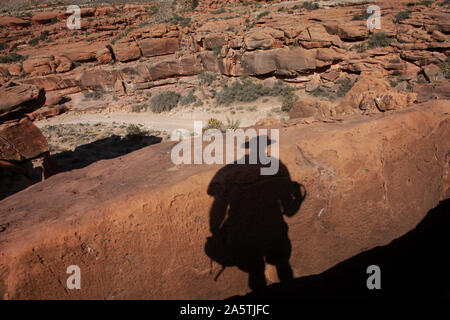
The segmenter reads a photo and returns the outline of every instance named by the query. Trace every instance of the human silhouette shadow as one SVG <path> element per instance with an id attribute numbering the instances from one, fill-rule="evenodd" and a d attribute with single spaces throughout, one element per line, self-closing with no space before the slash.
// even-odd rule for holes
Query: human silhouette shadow
<path id="1" fill-rule="evenodd" d="M 261 168 L 269 167 L 261 164 L 250 164 L 249 155 L 245 155 L 243 165 L 238 161 L 227 165 L 217 172 L 208 187 L 208 194 L 214 197 L 214 201 L 210 210 L 210 229 L 212 236 L 208 238 L 205 247 L 205 253 L 213 260 L 222 265 L 222 269 L 216 277 L 218 278 L 225 267 L 236 266 L 249 275 L 249 286 L 251 290 L 258 291 L 266 286 L 265 263 L 275 265 L 280 282 L 288 281 L 293 279 L 293 274 L 289 261 L 291 254 L 291 245 L 288 235 L 288 227 L 282 216 L 291 217 L 297 213 L 306 195 L 305 189 L 299 184 L 291 180 L 287 167 L 277 159 L 272 157 L 272 161 L 279 161 L 279 171 L 273 175 L 261 175 Z"/>

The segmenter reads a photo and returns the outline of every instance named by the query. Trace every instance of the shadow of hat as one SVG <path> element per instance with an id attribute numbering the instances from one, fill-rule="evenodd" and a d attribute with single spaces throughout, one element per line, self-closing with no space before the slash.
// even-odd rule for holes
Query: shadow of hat
<path id="1" fill-rule="evenodd" d="M 253 138 L 250 140 L 245 142 L 241 147 L 247 149 L 251 148 L 250 147 L 250 145 L 254 144 L 258 146 L 259 148 L 259 143 L 263 141 L 267 141 L 267 146 L 271 145 L 271 144 L 276 142 L 276 140 L 274 140 L 270 139 L 270 137 L 266 135 L 262 135 Z"/>

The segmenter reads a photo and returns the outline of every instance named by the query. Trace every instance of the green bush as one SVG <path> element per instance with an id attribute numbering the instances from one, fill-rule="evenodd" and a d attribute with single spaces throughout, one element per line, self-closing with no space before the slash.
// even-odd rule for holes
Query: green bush
<path id="1" fill-rule="evenodd" d="M 288 94 L 283 96 L 283 98 L 281 110 L 285 112 L 289 112 L 292 108 L 294 104 L 299 98 L 297 95 L 291 92 L 291 93 Z"/>
<path id="2" fill-rule="evenodd" d="M 193 93 L 193 91 L 191 91 L 186 95 L 181 97 L 179 102 L 182 106 L 189 105 L 195 102 L 196 102 L 197 99 Z"/>
<path id="3" fill-rule="evenodd" d="M 143 104 L 138 104 L 133 106 L 131 111 L 134 112 L 139 112 L 146 111 L 147 109 L 147 105 Z"/>
<path id="4" fill-rule="evenodd" d="M 84 98 L 87 99 L 92 99 L 96 100 L 101 99 L 106 92 L 103 90 L 95 90 L 91 92 L 85 92 L 84 94 Z"/>
<path id="5" fill-rule="evenodd" d="M 284 97 L 292 94 L 294 89 L 288 86 L 284 85 L 281 81 L 277 81 L 272 88 L 253 82 L 250 78 L 245 78 L 240 81 L 238 80 L 233 82 L 230 86 L 224 85 L 223 89 L 215 95 L 216 101 L 218 105 L 228 105 L 235 101 L 244 102 L 249 102 L 254 101 L 260 97 L 265 96 L 280 96 Z"/>
<path id="6" fill-rule="evenodd" d="M 386 34 L 385 32 L 380 32 L 375 34 L 374 34 L 368 39 L 367 46 L 371 49 L 379 47 L 386 47 L 390 45 L 394 39 Z"/>
<path id="7" fill-rule="evenodd" d="M 345 78 L 336 82 L 340 84 L 339 90 L 338 88 L 337 94 L 340 98 L 341 97 L 345 96 L 348 91 L 353 87 L 354 83 L 350 78 Z"/>
<path id="8" fill-rule="evenodd" d="M 150 103 L 151 109 L 154 113 L 159 113 L 165 111 L 169 111 L 177 106 L 180 96 L 179 94 L 173 91 L 167 91 L 154 96 L 150 99 Z"/>
<path id="9" fill-rule="evenodd" d="M 169 22 L 175 25 L 179 25 L 183 28 L 190 26 L 191 20 L 191 18 L 181 16 L 175 13 L 174 13 L 172 17 L 173 18 L 168 19 L 167 23 L 168 22 Z"/>
<path id="10" fill-rule="evenodd" d="M 261 18 L 270 14 L 270 11 L 266 11 L 259 13 L 256 17 L 256 19 L 261 19 Z"/>
<path id="11" fill-rule="evenodd" d="M 446 62 L 444 62 L 439 65 L 444 75 L 447 79 L 450 79 L 450 57 L 448 57 Z"/>
<path id="12" fill-rule="evenodd" d="M 434 0 L 423 0 L 418 3 L 420 5 L 431 6 L 429 5 L 433 4 Z"/>
<path id="13" fill-rule="evenodd" d="M 36 46 L 39 42 L 39 38 L 34 38 L 28 41 L 28 45 L 32 46 Z"/>
<path id="14" fill-rule="evenodd" d="M 140 126 L 138 126 L 134 124 L 129 124 L 126 130 L 128 139 L 129 138 L 132 137 L 140 136 L 144 134 L 143 133 L 139 127 Z"/>
<path id="15" fill-rule="evenodd" d="M 318 3 L 310 1 L 309 1 L 302 3 L 302 8 L 306 9 L 311 11 L 314 10 L 318 9 L 319 7 Z"/>
<path id="16" fill-rule="evenodd" d="M 396 15 L 395 20 L 396 22 L 400 22 L 409 18 L 412 12 L 412 10 L 410 9 L 408 9 L 404 11 L 401 11 Z"/>
<path id="17" fill-rule="evenodd" d="M 1 56 L 0 57 L 0 63 L 10 63 L 23 61 L 27 58 L 26 57 L 16 53 L 10 53 L 9 55 Z"/>
<path id="18" fill-rule="evenodd" d="M 207 83 L 210 85 L 212 84 L 215 79 L 216 81 L 217 75 L 215 72 L 205 71 L 201 73 L 198 76 L 202 85 L 206 83 Z"/>
<path id="19" fill-rule="evenodd" d="M 372 15 L 366 12 L 368 11 L 365 11 L 361 14 L 355 14 L 352 19 L 352 20 L 356 21 L 354 20 L 366 20 Z"/>

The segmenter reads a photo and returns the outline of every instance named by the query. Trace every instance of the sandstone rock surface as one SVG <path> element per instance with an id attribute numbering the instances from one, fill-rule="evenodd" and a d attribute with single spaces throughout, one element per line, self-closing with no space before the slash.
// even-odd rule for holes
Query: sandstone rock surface
<path id="1" fill-rule="evenodd" d="M 206 239 L 209 235 L 209 212 L 214 199 L 207 192 L 209 183 L 222 166 L 194 165 L 174 166 L 170 160 L 172 142 L 149 147 L 120 158 L 98 162 L 83 169 L 56 175 L 0 202 L 0 224 L 5 228 L 0 234 L 0 296 L 7 299 L 218 299 L 248 292 L 246 274 L 236 268 L 227 268 L 218 280 L 213 279 L 221 266 L 214 264 L 211 271 L 210 261 L 204 251 Z M 295 277 L 319 273 L 365 250 L 388 243 L 414 228 L 430 209 L 449 196 L 447 176 L 450 145 L 449 119 L 450 107 L 447 101 L 435 101 L 402 110 L 336 123 L 317 123 L 307 126 L 280 127 L 280 160 L 289 171 L 291 179 L 304 186 L 306 197 L 299 211 L 286 221 L 289 228 L 288 235 L 292 245 L 291 264 Z M 67 290 L 65 286 L 68 265 L 79 265 L 82 273 L 82 290 Z"/>

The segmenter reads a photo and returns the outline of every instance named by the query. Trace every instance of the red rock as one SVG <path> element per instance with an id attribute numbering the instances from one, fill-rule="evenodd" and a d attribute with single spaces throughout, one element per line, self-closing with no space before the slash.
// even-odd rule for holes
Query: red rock
<path id="1" fill-rule="evenodd" d="M 56 72 L 61 73 L 70 71 L 72 67 L 72 61 L 68 58 L 64 56 L 55 56 L 54 60 L 57 65 Z"/>
<path id="2" fill-rule="evenodd" d="M 8 67 L 8 71 L 10 75 L 15 76 L 20 76 L 23 72 L 22 65 L 19 63 L 15 63 L 17 64 L 13 64 Z"/>
<path id="3" fill-rule="evenodd" d="M 316 69 L 315 51 L 310 51 L 300 48 L 283 48 L 281 49 L 277 49 L 266 51 L 247 52 L 242 56 L 241 63 L 245 74 L 252 75 L 259 75 L 272 73 L 278 70 L 282 71 L 301 72 Z"/>
<path id="4" fill-rule="evenodd" d="M 346 113 L 350 113 L 361 110 L 365 112 L 371 112 L 384 111 L 405 108 L 417 100 L 417 94 L 413 93 L 405 93 L 392 90 L 391 85 L 380 74 L 372 73 L 365 73 L 360 76 L 358 80 L 346 94 L 344 98 L 336 109 L 337 114 Z"/>
<path id="5" fill-rule="evenodd" d="M 0 19 L 0 26 L 9 27 L 25 27 L 29 25 L 30 23 L 30 21 L 19 18 L 14 17 L 10 16 L 1 16 Z"/>
<path id="6" fill-rule="evenodd" d="M 289 114 L 290 119 L 302 118 L 306 118 L 311 117 L 322 119 L 329 119 L 330 117 L 335 115 L 333 104 L 329 101 L 323 101 L 318 99 L 312 98 L 303 98 L 295 103 Z"/>
<path id="7" fill-rule="evenodd" d="M 209 50 L 211 50 L 215 48 L 216 47 L 221 47 L 226 44 L 226 40 L 224 35 L 222 34 L 209 34 L 211 35 L 207 35 L 204 39 L 204 47 Z"/>
<path id="8" fill-rule="evenodd" d="M 150 57 L 162 55 L 172 54 L 178 51 L 180 46 L 179 42 L 180 42 L 178 38 L 156 38 L 152 39 L 145 39 L 138 42 L 138 45 L 141 50 L 143 57 Z"/>
<path id="9" fill-rule="evenodd" d="M 41 88 L 31 85 L 19 85 L 11 84 L 6 86 L 0 87 L 0 123 L 10 120 L 19 119 L 27 113 L 31 112 L 43 105 L 45 101 L 45 91 Z"/>
<path id="10" fill-rule="evenodd" d="M 103 48 L 96 52 L 96 57 L 97 61 L 101 64 L 107 64 L 114 60 L 113 59 L 112 54 L 109 48 Z"/>
<path id="11" fill-rule="evenodd" d="M 50 22 L 58 17 L 59 13 L 60 12 L 54 11 L 50 12 L 43 12 L 37 13 L 32 17 L 32 21 L 41 24 L 45 24 Z"/>
<path id="12" fill-rule="evenodd" d="M 27 116 L 31 121 L 47 119 L 58 115 L 62 114 L 68 110 L 67 106 L 63 105 L 53 105 L 49 106 L 43 107 L 29 114 L 27 114 Z"/>
<path id="13" fill-rule="evenodd" d="M 438 66 L 434 64 L 431 64 L 424 67 L 423 68 L 424 73 L 429 82 L 434 82 L 438 81 L 446 79 L 445 78 L 439 66 Z"/>
<path id="14" fill-rule="evenodd" d="M 221 299 L 248 292 L 248 274 L 234 267 L 228 269 L 214 282 L 214 278 L 221 268 L 205 254 L 205 241 L 210 235 L 210 211 L 215 199 L 208 191 L 210 183 L 223 166 L 197 165 L 174 166 L 169 157 L 174 143 L 163 143 L 142 149 L 116 159 L 101 161 L 82 169 L 60 174 L 0 201 L 0 225 L 7 226 L 0 234 L 0 266 L 0 296 L 5 299 L 103 299 L 113 297 L 119 299 Z M 285 219 L 291 247 L 290 265 L 295 278 L 321 273 L 341 262 L 371 248 L 386 245 L 416 227 L 429 210 L 437 206 L 447 184 L 444 173 L 448 165 L 447 153 L 450 147 L 448 126 L 450 105 L 442 101 L 412 107 L 400 112 L 333 123 L 289 127 L 280 129 L 280 159 L 291 180 L 300 184 L 306 195 L 297 212 Z M 82 289 L 68 292 L 65 284 L 67 266 L 74 264 L 81 268 Z M 268 191 L 263 189 L 254 193 L 244 192 L 248 199 L 256 199 L 263 205 Z M 232 178 L 242 183 L 252 178 L 244 172 L 239 175 L 233 172 Z"/>
<path id="15" fill-rule="evenodd" d="M 139 59 L 141 57 L 141 53 L 140 49 L 136 43 L 134 42 L 129 43 L 123 42 L 125 43 L 117 43 L 112 46 L 112 48 L 115 57 L 118 61 L 123 62 L 131 61 Z"/>
<path id="16" fill-rule="evenodd" d="M 364 40 L 368 38 L 369 32 L 367 26 L 365 22 L 356 21 L 353 21 L 344 23 L 338 25 L 338 34 L 341 40 L 347 41 L 351 41 Z"/>
<path id="17" fill-rule="evenodd" d="M 52 73 L 56 71 L 56 64 L 53 59 L 53 56 L 41 56 L 39 57 L 33 57 L 29 58 L 23 62 L 22 66 L 25 73 L 29 73 L 33 76 L 40 75 L 44 75 Z"/>
<path id="18" fill-rule="evenodd" d="M 0 125 L 0 159 L 10 161 L 22 161 L 27 159 L 31 159 L 48 151 L 49 147 L 45 138 L 37 127 L 27 118 L 23 118 L 22 120 L 18 121 L 7 122 Z"/>
<path id="19" fill-rule="evenodd" d="M 427 84 L 418 84 L 414 87 L 413 91 L 417 93 L 418 97 L 417 99 L 419 103 L 441 99 L 450 100 L 450 84 L 448 80 L 444 80 L 442 81 L 437 81 L 433 83 Z"/>

